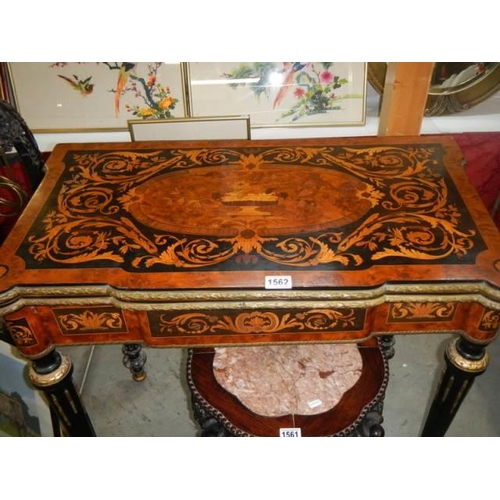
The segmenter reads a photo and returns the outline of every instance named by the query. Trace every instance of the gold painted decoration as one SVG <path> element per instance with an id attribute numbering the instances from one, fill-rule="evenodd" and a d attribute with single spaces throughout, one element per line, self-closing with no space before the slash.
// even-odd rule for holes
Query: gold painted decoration
<path id="1" fill-rule="evenodd" d="M 28 370 L 28 377 L 35 387 L 40 388 L 46 388 L 55 385 L 60 382 L 71 373 L 72 363 L 71 358 L 63 353 L 61 356 L 61 364 L 54 370 L 48 373 L 37 373 L 34 368 L 33 364 L 30 364 Z"/>
<path id="2" fill-rule="evenodd" d="M 154 312 L 148 313 L 153 336 L 159 337 L 174 336 L 184 336 L 218 334 L 261 334 L 287 332 L 322 332 L 333 331 L 362 330 L 364 325 L 364 310 L 350 309 L 314 309 L 301 312 L 293 311 L 272 312 L 268 311 L 260 311 L 242 312 L 236 315 L 223 311 L 215 311 L 211 314 L 196 312 L 177 314 Z"/>
<path id="3" fill-rule="evenodd" d="M 416 302 L 414 303 L 394 303 L 390 304 L 389 315 L 388 321 L 392 322 L 437 321 L 443 321 L 452 320 L 454 316 L 457 307 L 457 303 L 421 302 Z"/>
<path id="4" fill-rule="evenodd" d="M 484 354 L 481 359 L 467 359 L 461 355 L 457 348 L 458 338 L 456 338 L 449 342 L 446 348 L 446 357 L 451 363 L 459 369 L 471 373 L 482 373 L 487 367 L 489 360 L 489 355 L 487 351 L 484 351 Z"/>
<path id="5" fill-rule="evenodd" d="M 30 267 L 85 266 L 97 261 L 107 265 L 117 265 L 132 271 L 213 267 L 228 263 L 242 267 L 263 261 L 286 267 L 305 268 L 324 265 L 343 269 L 365 267 L 399 258 L 414 263 L 441 261 L 451 263 L 466 259 L 471 249 L 483 244 L 468 215 L 461 206 L 457 191 L 442 164 L 443 148 L 436 144 L 399 147 L 352 147 L 334 146 L 318 147 L 192 148 L 160 150 L 75 152 L 66 154 L 67 168 L 60 182 L 58 198 L 49 200 L 19 251 Z"/>

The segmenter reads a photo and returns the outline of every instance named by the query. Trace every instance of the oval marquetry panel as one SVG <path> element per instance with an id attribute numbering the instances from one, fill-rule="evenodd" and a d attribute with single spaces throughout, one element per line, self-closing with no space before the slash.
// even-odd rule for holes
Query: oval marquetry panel
<path id="1" fill-rule="evenodd" d="M 360 219 L 373 206 L 363 194 L 370 186 L 347 173 L 317 167 L 294 165 L 267 165 L 263 168 L 241 164 L 222 167 L 218 166 L 172 172 L 148 180 L 134 191 L 134 202 L 128 207 L 135 219 L 152 228 L 175 233 L 200 234 L 211 236 L 233 237 L 246 232 L 266 236 L 290 234 L 336 228 Z"/>

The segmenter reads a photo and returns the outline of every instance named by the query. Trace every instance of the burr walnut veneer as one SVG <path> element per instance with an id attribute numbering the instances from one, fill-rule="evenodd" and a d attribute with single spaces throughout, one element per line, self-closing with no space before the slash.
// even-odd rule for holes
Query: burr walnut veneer
<path id="1" fill-rule="evenodd" d="M 443 435 L 476 375 L 483 372 L 487 363 L 486 345 L 494 339 L 500 322 L 500 235 L 463 171 L 461 152 L 451 138 L 423 137 L 249 141 L 100 143 L 56 145 L 48 162 L 46 176 L 0 251 L 0 310 L 13 343 L 23 356 L 31 360 L 30 378 L 35 386 L 45 391 L 54 410 L 73 436 L 93 434 L 92 425 L 71 383 L 71 361 L 57 352 L 57 346 L 107 343 L 144 344 L 157 347 L 189 347 L 281 343 L 364 342 L 372 336 L 425 333 L 458 333 L 446 352 L 447 367 L 422 434 Z"/>

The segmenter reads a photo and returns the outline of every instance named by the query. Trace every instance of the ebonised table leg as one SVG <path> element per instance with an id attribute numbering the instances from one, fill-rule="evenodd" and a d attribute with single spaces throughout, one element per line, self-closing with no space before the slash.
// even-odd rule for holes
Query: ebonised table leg
<path id="1" fill-rule="evenodd" d="M 395 342 L 394 335 L 384 335 L 380 336 L 380 345 L 382 349 L 387 360 L 391 359 L 394 357 L 395 353 L 395 347 L 394 349 Z"/>
<path id="2" fill-rule="evenodd" d="M 73 367 L 69 356 L 61 355 L 57 350 L 53 350 L 41 358 L 31 361 L 28 373 L 29 378 L 34 387 L 44 393 L 51 409 L 56 415 L 70 437 L 91 437 L 96 435 L 89 417 L 81 401 L 72 379 Z"/>
<path id="3" fill-rule="evenodd" d="M 444 436 L 461 404 L 472 385 L 476 377 L 484 372 L 488 363 L 488 354 L 483 345 L 473 343 L 463 337 L 452 340 L 447 346 L 445 354 L 446 365 L 421 435 L 427 437 L 439 437 Z"/>
<path id="4" fill-rule="evenodd" d="M 142 345 L 134 343 L 135 344 L 124 344 L 122 348 L 123 358 L 123 363 L 125 367 L 129 369 L 132 375 L 133 380 L 138 381 L 144 381 L 147 376 L 144 367 L 147 360 L 147 356 L 145 352 L 142 348 Z"/>

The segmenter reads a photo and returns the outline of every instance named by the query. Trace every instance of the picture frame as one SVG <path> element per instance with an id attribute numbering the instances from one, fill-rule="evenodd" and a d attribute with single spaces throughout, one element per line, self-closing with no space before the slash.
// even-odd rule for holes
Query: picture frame
<path id="1" fill-rule="evenodd" d="M 13 93 L 12 85 L 10 73 L 9 63 L 5 62 L 0 62 L 0 99 L 1 99 L 10 104 L 12 104 L 14 100 Z"/>
<path id="2" fill-rule="evenodd" d="M 453 62 L 436 62 L 432 74 L 424 112 L 424 116 L 445 116 L 466 111 L 488 99 L 500 90 L 500 62 L 481 63 Z M 388 63 L 384 62 L 369 62 L 368 67 L 368 81 L 380 96 L 383 96 Z"/>
<path id="3" fill-rule="evenodd" d="M 0 63 L 0 99 L 8 102 L 6 98 L 7 93 L 6 90 L 6 73 L 5 66 L 6 68 L 6 63 Z"/>
<path id="4" fill-rule="evenodd" d="M 251 139 L 250 124 L 250 119 L 248 115 L 246 116 L 230 116 L 210 117 L 188 118 L 175 118 L 164 120 L 129 120 L 128 125 L 132 141 L 200 140 L 245 139 Z"/>
<path id="5" fill-rule="evenodd" d="M 15 350 L 7 343 L 0 341 L 0 436 L 21 437 L 54 437 L 53 423 L 49 406 L 37 390 L 35 390 L 27 380 L 26 376 L 27 361 L 20 357 Z"/>
<path id="6" fill-rule="evenodd" d="M 15 106 L 33 132 L 37 133 L 52 132 L 72 132 L 113 131 L 127 130 L 127 120 L 134 119 L 184 117 L 186 113 L 185 105 L 184 64 L 177 62 L 143 62 L 137 63 L 119 62 L 10 62 L 9 68 L 15 100 Z"/>
<path id="7" fill-rule="evenodd" d="M 187 81 L 188 115 L 194 117 L 206 115 L 249 114 L 253 127 L 310 126 L 335 126 L 364 125 L 366 121 L 366 102 L 367 64 L 363 62 L 345 63 L 324 63 L 310 62 L 306 63 L 256 62 L 189 62 L 184 73 Z"/>

